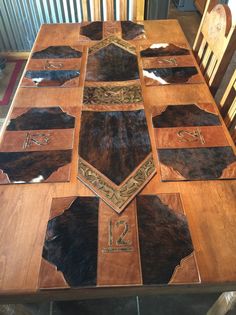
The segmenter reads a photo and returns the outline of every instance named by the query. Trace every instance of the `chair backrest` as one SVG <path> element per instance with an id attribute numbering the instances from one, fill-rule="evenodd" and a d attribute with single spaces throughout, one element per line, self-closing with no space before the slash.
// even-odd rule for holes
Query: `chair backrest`
<path id="1" fill-rule="evenodd" d="M 82 18 L 84 22 L 89 20 L 94 21 L 109 20 L 113 21 L 116 20 L 132 20 L 136 21 L 144 19 L 144 4 L 145 0 L 81 0 L 82 8 L 82 13 L 83 17 Z"/>
<path id="2" fill-rule="evenodd" d="M 229 130 L 233 140 L 236 144 L 236 69 L 233 74 L 229 84 L 226 89 L 224 94 L 220 102 L 220 108 L 221 114 L 224 120 L 226 125 Z"/>
<path id="3" fill-rule="evenodd" d="M 235 50 L 236 44 L 236 30 L 235 25 L 232 25 L 232 19 L 230 10 L 227 5 L 220 4 L 214 5 L 218 2 L 215 0 L 208 0 L 206 4 L 205 11 L 193 46 L 193 50 L 196 58 L 200 66 L 200 68 L 213 95 L 215 94 L 219 86 L 223 76 Z"/>

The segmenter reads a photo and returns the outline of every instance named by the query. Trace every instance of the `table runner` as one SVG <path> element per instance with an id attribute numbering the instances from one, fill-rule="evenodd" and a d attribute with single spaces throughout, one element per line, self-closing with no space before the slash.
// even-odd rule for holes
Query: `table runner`
<path id="1" fill-rule="evenodd" d="M 89 48 L 84 90 L 79 143 L 79 159 L 78 178 L 83 182 L 116 211 L 120 213 L 150 179 L 155 174 L 155 170 L 146 120 L 143 105 L 138 64 L 135 46 L 116 37 L 112 36 Z"/>

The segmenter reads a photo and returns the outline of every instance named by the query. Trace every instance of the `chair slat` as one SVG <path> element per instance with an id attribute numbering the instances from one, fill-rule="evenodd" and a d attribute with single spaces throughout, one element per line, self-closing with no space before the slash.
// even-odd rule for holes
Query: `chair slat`
<path id="1" fill-rule="evenodd" d="M 100 0 L 93 0 L 93 17 L 94 21 L 101 21 L 102 16 L 101 11 L 101 4 Z"/>
<path id="2" fill-rule="evenodd" d="M 233 103 L 230 108 L 225 118 L 225 123 L 229 130 L 233 128 L 234 126 L 235 128 L 235 120 L 236 116 L 235 118 L 236 110 L 236 98 L 235 96 Z"/>
<path id="3" fill-rule="evenodd" d="M 228 90 L 227 96 L 225 96 L 226 92 L 225 93 L 221 101 L 221 113 L 223 118 L 225 118 L 231 106 L 234 101 L 235 97 L 235 92 L 232 88 L 229 92 Z"/>
<path id="4" fill-rule="evenodd" d="M 206 74 L 208 78 L 210 78 L 212 74 L 217 63 L 217 59 L 215 55 L 213 54 L 208 67 L 205 74 Z"/>
<path id="5" fill-rule="evenodd" d="M 113 21 L 115 20 L 114 7 L 114 1 L 112 0 L 106 0 L 106 6 L 107 20 L 109 21 Z"/>
<path id="6" fill-rule="evenodd" d="M 207 44 L 206 40 L 203 38 L 200 44 L 200 46 L 197 54 L 198 58 L 197 58 L 199 61 L 202 60 L 202 59 L 204 55 L 205 48 Z"/>
<path id="7" fill-rule="evenodd" d="M 144 18 L 144 12 L 145 0 L 133 0 L 133 19 L 139 21 L 139 20 L 143 20 Z"/>
<path id="8" fill-rule="evenodd" d="M 222 116 L 224 119 L 225 123 L 229 130 L 234 142 L 236 141 L 236 70 L 235 70 L 231 79 L 220 102 L 220 109 Z"/>
<path id="9" fill-rule="evenodd" d="M 128 18 L 127 11 L 128 7 L 127 4 L 127 0 L 119 0 L 120 2 L 120 20 L 127 20 Z"/>
<path id="10" fill-rule="evenodd" d="M 82 7 L 81 12 L 82 10 L 82 20 L 87 22 L 90 18 L 90 14 L 93 21 L 99 21 L 103 19 L 110 21 L 113 21 L 117 19 L 122 20 L 129 20 L 129 7 L 133 12 L 132 16 L 132 20 L 144 20 L 144 8 L 145 0 L 81 0 Z M 114 13 L 119 11 L 119 17 Z"/>
<path id="11" fill-rule="evenodd" d="M 209 62 L 210 57 L 212 53 L 212 51 L 209 46 L 208 46 L 206 50 L 204 56 L 203 54 L 202 60 L 200 66 L 200 68 L 203 74 L 205 74 L 207 66 Z"/>
<path id="12" fill-rule="evenodd" d="M 82 9 L 83 21 L 88 21 L 88 11 L 87 0 L 82 0 Z"/>
<path id="13" fill-rule="evenodd" d="M 235 144 L 236 140 L 236 113 L 234 112 L 233 120 L 232 121 L 229 127 L 229 131 L 234 142 Z"/>

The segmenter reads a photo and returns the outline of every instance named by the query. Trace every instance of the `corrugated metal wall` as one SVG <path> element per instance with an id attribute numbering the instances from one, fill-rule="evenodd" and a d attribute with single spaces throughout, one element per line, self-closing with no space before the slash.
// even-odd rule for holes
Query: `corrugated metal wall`
<path id="1" fill-rule="evenodd" d="M 81 0 L 0 0 L 0 51 L 29 51 L 33 44 L 37 33 L 42 23 L 66 23 L 81 22 L 82 18 L 81 5 Z M 132 12 L 131 10 L 132 0 L 128 0 L 129 14 L 129 19 L 132 19 Z M 89 5 L 93 5 L 93 0 L 87 0 Z M 119 19 L 119 12 L 117 9 L 116 14 L 116 18 Z M 118 4 L 120 0 L 115 0 L 116 4 Z M 105 4 L 104 0 L 100 2 Z M 92 19 L 91 14 L 89 14 L 91 20 Z"/>

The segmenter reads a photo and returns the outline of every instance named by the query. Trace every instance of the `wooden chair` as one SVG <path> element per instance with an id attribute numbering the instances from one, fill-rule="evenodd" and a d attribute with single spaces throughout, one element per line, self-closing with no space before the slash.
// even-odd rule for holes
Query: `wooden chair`
<path id="1" fill-rule="evenodd" d="M 206 3 L 206 0 L 195 0 L 194 3 L 196 7 L 201 14 L 203 14 Z"/>
<path id="2" fill-rule="evenodd" d="M 236 46 L 236 30 L 235 25 L 232 25 L 232 21 L 230 9 L 227 5 L 217 4 L 217 0 L 208 0 L 206 4 L 205 11 L 193 46 L 193 50 L 202 72 L 206 80 L 213 95 L 215 95 L 223 76 L 235 50 Z"/>
<path id="3" fill-rule="evenodd" d="M 225 123 L 229 130 L 233 140 L 236 144 L 236 69 L 233 74 L 229 84 L 226 89 L 224 94 L 220 102 L 220 108 L 221 114 L 224 119 Z"/>
<path id="4" fill-rule="evenodd" d="M 82 10 L 82 18 L 84 22 L 89 20 L 93 21 L 108 20 L 114 21 L 115 20 L 127 20 L 132 19 L 133 21 L 144 20 L 144 4 L 145 0 L 88 0 L 81 0 Z"/>

